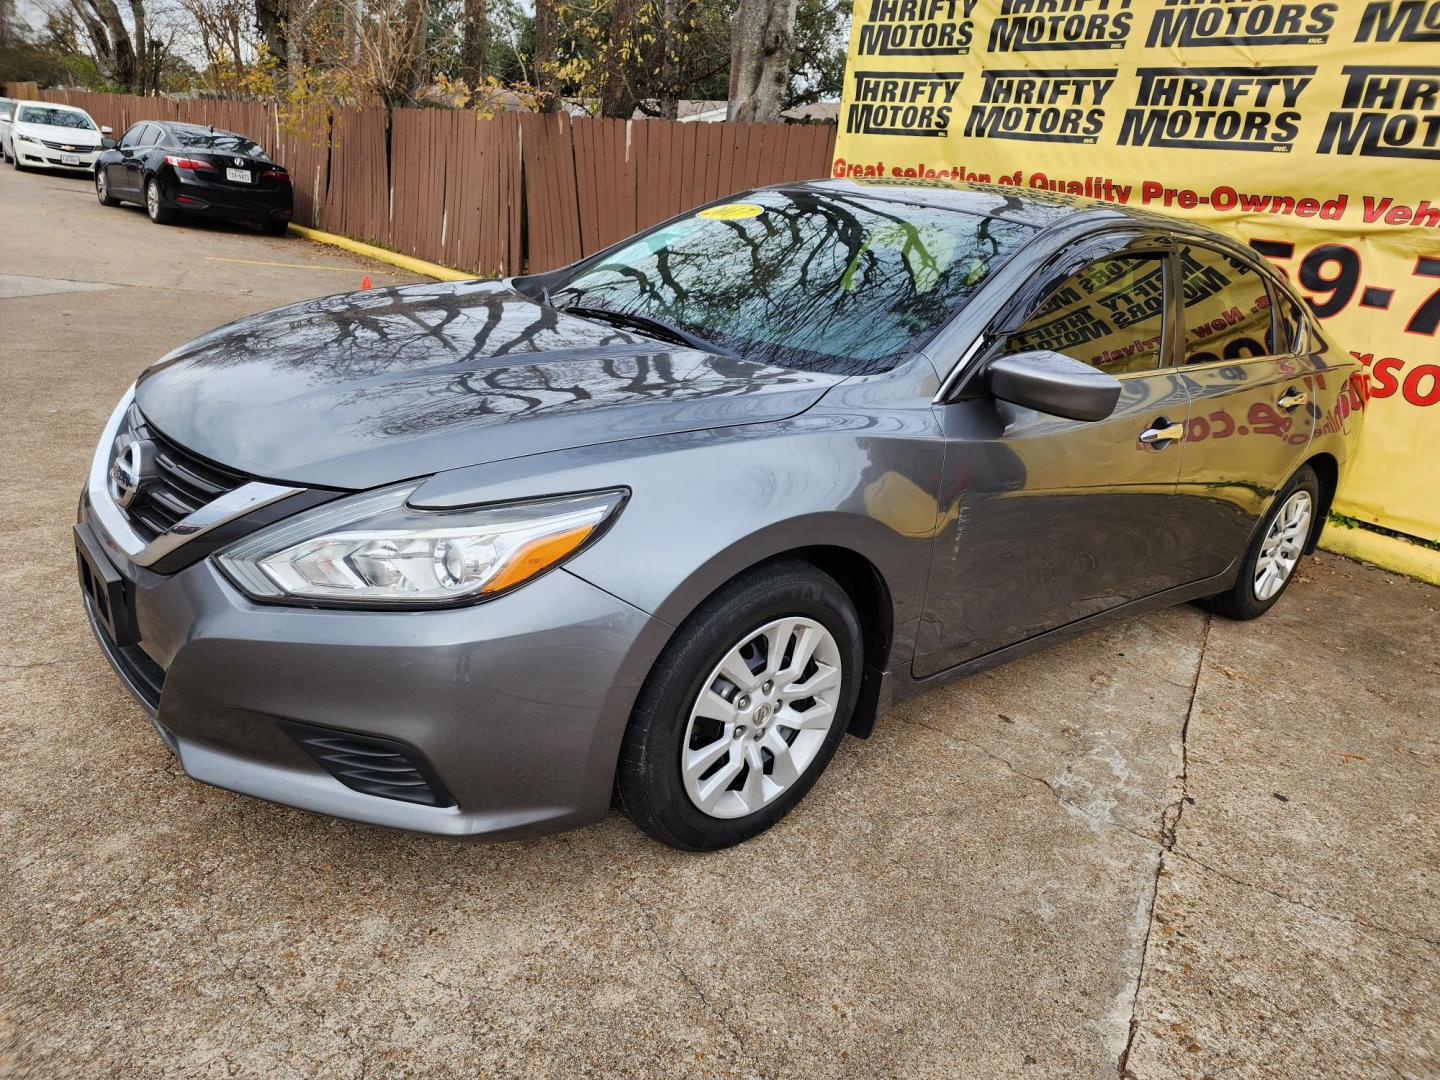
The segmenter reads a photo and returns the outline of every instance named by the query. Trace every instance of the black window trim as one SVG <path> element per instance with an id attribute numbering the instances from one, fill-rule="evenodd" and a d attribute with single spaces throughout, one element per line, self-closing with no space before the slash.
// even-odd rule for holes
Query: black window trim
<path id="1" fill-rule="evenodd" d="M 1244 265 L 1257 275 L 1266 290 L 1270 305 L 1270 339 L 1279 342 L 1279 326 L 1275 298 L 1279 283 L 1271 277 L 1257 257 L 1251 258 L 1248 250 L 1240 248 L 1232 249 L 1204 238 L 1184 237 L 1176 246 L 1172 257 L 1175 264 L 1176 302 L 1180 333 L 1177 355 L 1183 359 L 1184 351 L 1185 315 L 1179 263 L 1181 249 L 1185 247 L 1197 247 Z M 1224 367 L 1293 358 L 1301 355 L 1298 345 L 1305 333 L 1304 312 L 1300 311 L 1301 320 L 1289 352 L 1273 352 L 1260 355 L 1216 360 L 1197 364 L 1179 364 L 1176 369 L 1182 371 L 1204 371 Z"/>
<path id="2" fill-rule="evenodd" d="M 1159 364 L 1153 369 L 1114 375 L 1118 379 L 1150 377 L 1177 370 L 1174 360 L 1180 343 L 1176 336 L 1178 296 L 1173 265 L 1178 237 L 1130 221 L 1094 229 L 1070 240 L 1054 251 L 1028 280 L 1042 282 L 1038 287 L 1017 289 L 988 322 L 942 380 L 933 403 L 943 405 L 973 398 L 984 392 L 974 384 L 986 365 L 997 356 L 1007 335 L 1022 325 L 1059 283 L 1092 264 L 1108 258 L 1132 256 L 1161 256 L 1163 265 L 1165 300 L 1162 317 L 1162 350 Z M 1101 244 L 1118 239 L 1122 241 L 1120 248 L 1100 254 L 1094 250 Z"/>

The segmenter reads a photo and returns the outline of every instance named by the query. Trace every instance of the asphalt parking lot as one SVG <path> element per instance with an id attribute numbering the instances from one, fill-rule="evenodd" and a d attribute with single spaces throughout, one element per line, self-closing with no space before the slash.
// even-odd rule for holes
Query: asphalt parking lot
<path id="1" fill-rule="evenodd" d="M 90 641 L 76 588 L 69 530 L 79 486 L 104 419 L 136 372 L 175 345 L 238 316 L 309 296 L 413 279 L 326 247 L 220 227 L 153 227 L 139 211 L 99 208 L 87 180 L 16 172 L 0 169 L 0 458 L 8 497 L 0 503 L 0 929 L 0 1074 L 12 1076 L 1279 1077 L 1440 1077 L 1440 590 L 1331 556 L 1316 557 L 1271 616 L 1237 625 L 1183 606 L 1107 630 L 904 703 L 865 741 L 848 740 L 815 790 L 781 826 L 743 847 L 699 858 L 656 846 L 615 815 L 591 829 L 507 846 L 465 844 L 329 820 L 205 787 L 186 778 Z"/>

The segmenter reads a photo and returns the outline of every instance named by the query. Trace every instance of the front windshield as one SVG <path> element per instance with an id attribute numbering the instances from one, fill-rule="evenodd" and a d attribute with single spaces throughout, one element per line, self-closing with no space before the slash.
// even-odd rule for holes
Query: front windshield
<path id="1" fill-rule="evenodd" d="M 588 306 L 660 319 L 763 363 L 844 374 L 869 374 L 889 369 L 901 355 L 921 345 L 973 292 L 986 275 L 1035 232 L 1030 226 L 939 207 L 917 206 L 845 191 L 762 191 L 682 218 L 622 247 L 554 289 L 556 307 Z"/>
<path id="2" fill-rule="evenodd" d="M 25 106 L 20 111 L 17 121 L 26 123 L 83 130 L 96 130 L 94 123 L 83 113 L 60 108 Z"/>

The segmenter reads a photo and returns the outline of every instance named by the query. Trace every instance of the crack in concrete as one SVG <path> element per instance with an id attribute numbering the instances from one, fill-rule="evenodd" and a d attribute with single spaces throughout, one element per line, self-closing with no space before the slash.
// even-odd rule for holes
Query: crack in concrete
<path id="1" fill-rule="evenodd" d="M 725 1013 L 711 1002 L 701 987 L 680 962 L 676 959 L 655 922 L 652 913 L 630 887 L 621 884 L 618 889 L 630 902 L 636 911 L 646 932 L 655 942 L 662 962 L 673 971 L 699 1002 L 703 1010 L 719 1028 L 731 1037 L 742 1055 L 749 1061 L 756 1077 L 766 1076 L 758 1058 L 747 1045 L 740 1032 L 726 1020 Z M 579 855 L 569 841 L 565 839 L 563 846 L 574 862 L 579 860 Z"/>
<path id="2" fill-rule="evenodd" d="M 1206 656 L 1213 616 L 1207 611 L 1204 618 L 1203 630 L 1187 707 L 1180 727 L 1180 763 L 1177 798 L 1162 811 L 1160 844 L 1162 849 L 1157 860 L 1146 924 L 1146 929 L 1132 997 L 1126 1041 L 1117 1063 L 1117 1073 L 1121 1080 L 1128 1080 L 1134 1076 L 1129 1067 L 1129 1060 L 1139 1028 L 1138 1007 L 1155 921 L 1155 910 L 1160 882 L 1165 872 L 1166 855 L 1174 851 L 1176 832 L 1188 797 L 1188 734 Z"/>
<path id="3" fill-rule="evenodd" d="M 1098 816 L 1088 809 L 1071 801 L 1051 782 L 1041 777 L 1024 771 L 1007 758 L 992 751 L 980 743 L 912 718 L 901 716 L 900 721 L 935 734 L 948 741 L 969 747 L 1003 766 L 1014 776 L 1043 786 L 1063 809 L 1077 813 L 1103 827 L 1127 833 L 1150 844 L 1157 843 L 1156 839 L 1108 819 Z"/>
<path id="4" fill-rule="evenodd" d="M 699 1001 L 703 1009 L 721 1029 L 730 1034 L 740 1052 L 749 1061 L 756 1077 L 765 1077 L 759 1060 L 747 1045 L 740 1032 L 726 1020 L 724 1012 L 711 1003 L 705 992 L 679 961 L 675 959 L 664 937 L 656 926 L 652 915 L 640 899 L 627 886 L 622 889 L 635 907 L 648 934 L 654 939 L 664 963 L 669 966 Z"/>
<path id="5" fill-rule="evenodd" d="M 1343 911 L 1329 911 L 1316 907 L 1300 898 L 1281 892 L 1266 885 L 1237 877 L 1227 871 L 1178 848 L 1174 848 L 1170 853 L 1201 870 L 1214 875 L 1238 887 L 1262 892 L 1288 905 L 1298 907 L 1320 918 L 1356 925 L 1380 933 L 1397 937 L 1408 943 L 1420 942 L 1435 947 L 1440 947 L 1440 938 L 1432 938 L 1417 930 L 1406 928 L 1398 928 L 1376 923 Z"/>

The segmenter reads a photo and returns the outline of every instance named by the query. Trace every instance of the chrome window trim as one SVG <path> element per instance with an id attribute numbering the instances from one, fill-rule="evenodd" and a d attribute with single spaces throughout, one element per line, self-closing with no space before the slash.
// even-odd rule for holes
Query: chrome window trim
<path id="1" fill-rule="evenodd" d="M 136 388 L 132 385 L 122 397 L 106 425 L 93 458 L 87 482 L 87 494 L 95 518 L 107 534 L 137 566 L 148 567 L 191 540 L 251 511 L 299 493 L 306 489 L 255 481 L 249 482 L 219 497 L 178 522 L 168 531 L 147 542 L 134 531 L 111 495 L 108 480 L 110 452 L 127 413 L 134 401 Z"/>

